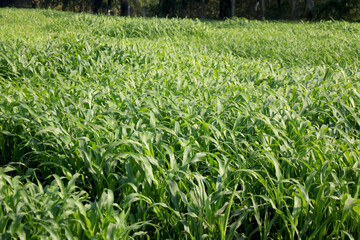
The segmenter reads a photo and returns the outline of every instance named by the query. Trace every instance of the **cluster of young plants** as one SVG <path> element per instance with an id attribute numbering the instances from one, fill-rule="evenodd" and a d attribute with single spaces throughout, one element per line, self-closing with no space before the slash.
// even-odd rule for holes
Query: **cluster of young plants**
<path id="1" fill-rule="evenodd" d="M 47 10 L 28 10 L 0 9 L 0 141 L 0 236 L 5 239 L 139 239 L 358 239 L 360 235 L 360 61 L 359 24 L 343 22 L 297 23 L 248 21 L 244 19 L 204 22 L 197 20 L 125 18 L 56 12 Z"/>

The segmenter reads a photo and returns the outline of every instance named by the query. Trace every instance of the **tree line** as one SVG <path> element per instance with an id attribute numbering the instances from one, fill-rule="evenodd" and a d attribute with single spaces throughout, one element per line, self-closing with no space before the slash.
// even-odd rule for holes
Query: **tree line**
<path id="1" fill-rule="evenodd" d="M 353 21 L 360 21 L 360 0 L 0 0 L 0 7 L 7 7 L 50 8 L 64 11 L 85 12 L 97 14 L 104 14 L 124 16 L 148 16 L 167 17 L 221 19 L 235 17 L 244 17 L 250 19 L 289 19 L 300 20 L 323 19 L 341 19 Z"/>

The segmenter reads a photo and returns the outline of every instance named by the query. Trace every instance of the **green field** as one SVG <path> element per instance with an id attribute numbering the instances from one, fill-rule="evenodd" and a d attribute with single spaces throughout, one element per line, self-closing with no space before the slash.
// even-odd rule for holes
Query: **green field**
<path id="1" fill-rule="evenodd" d="M 360 24 L 344 22 L 264 22 L 239 19 L 220 21 L 205 21 L 185 19 L 129 18 L 68 13 L 46 10 L 0 9 L 0 239 L 31 239 L 360 239 Z"/>

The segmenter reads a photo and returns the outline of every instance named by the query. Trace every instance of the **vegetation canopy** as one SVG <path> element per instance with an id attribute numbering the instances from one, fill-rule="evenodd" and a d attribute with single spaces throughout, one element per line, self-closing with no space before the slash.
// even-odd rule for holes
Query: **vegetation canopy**
<path id="1" fill-rule="evenodd" d="M 197 18 L 206 19 L 221 19 L 233 17 L 244 17 L 248 19 L 270 19 L 277 20 L 281 19 L 304 20 L 328 20 L 332 19 L 352 21 L 360 21 L 360 0 L 240 0 L 138 0 L 0 0 L 0 7 L 40 8 L 48 8 L 65 11 L 84 12 L 98 14 L 118 15 L 122 16 L 163 17 Z"/>
<path id="2" fill-rule="evenodd" d="M 49 10 L 24 10 L 5 8 L 0 11 L 0 239 L 285 239 L 360 239 L 360 70 L 360 24 L 340 22 L 297 23 L 258 21 L 236 18 L 223 21 L 203 21 L 186 19 L 134 18 L 68 13 Z"/>

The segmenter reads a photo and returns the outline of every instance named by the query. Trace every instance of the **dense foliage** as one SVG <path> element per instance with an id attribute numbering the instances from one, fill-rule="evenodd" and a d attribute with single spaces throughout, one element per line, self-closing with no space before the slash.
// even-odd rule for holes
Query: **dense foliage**
<path id="1" fill-rule="evenodd" d="M 244 17 L 248 19 L 273 19 L 277 20 L 281 19 L 304 20 L 329 20 L 334 19 L 352 21 L 360 21 L 360 0 L 194 0 L 93 0 L 0 0 L 0 7 L 8 6 L 12 7 L 33 8 L 50 8 L 65 11 L 95 13 L 128 16 L 144 16 L 195 18 L 203 18 L 212 19 L 217 18 Z"/>
<path id="2" fill-rule="evenodd" d="M 360 239 L 360 207 L 360 71 L 360 24 L 345 22 L 295 23 L 250 21 L 243 19 L 208 22 L 190 20 L 126 18 L 65 13 L 46 10 L 28 10 L 0 9 L 0 141 L 0 238 L 29 239 L 127 239 L 131 238 L 184 239 Z"/>

